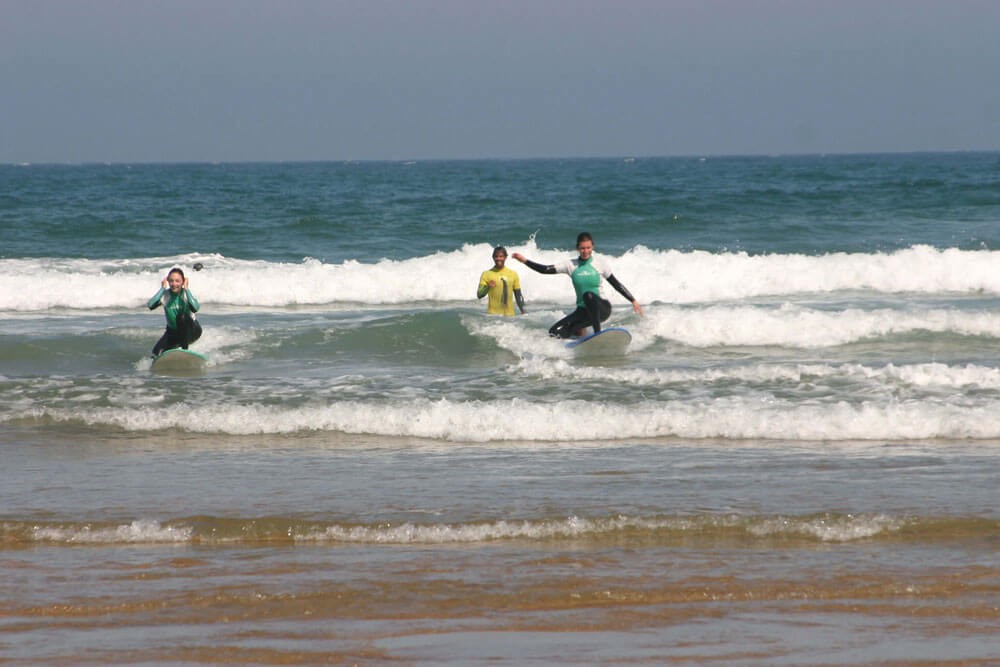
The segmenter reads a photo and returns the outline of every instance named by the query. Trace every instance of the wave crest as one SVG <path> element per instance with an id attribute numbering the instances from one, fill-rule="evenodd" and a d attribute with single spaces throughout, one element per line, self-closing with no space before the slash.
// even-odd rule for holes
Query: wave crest
<path id="1" fill-rule="evenodd" d="M 203 304 L 274 308 L 302 305 L 360 304 L 375 305 L 474 301 L 477 276 L 490 266 L 490 245 L 478 244 L 420 257 L 363 263 L 352 259 L 335 265 L 306 257 L 299 263 L 254 261 L 202 254 L 111 260 L 57 259 L 1 259 L 0 269 L 8 278 L 7 288 L 0 294 L 0 310 L 37 311 L 58 308 L 138 308 L 156 291 L 165 272 L 175 265 L 188 269 L 197 262 L 204 265 L 202 272 L 188 271 L 192 289 Z M 643 303 L 706 303 L 759 297 L 861 290 L 879 293 L 954 293 L 983 292 L 1000 295 L 1000 251 L 941 249 L 921 245 L 889 253 L 835 253 L 822 255 L 723 253 L 650 249 L 640 245 L 618 256 L 607 256 L 615 273 Z M 563 276 L 540 276 L 514 262 L 511 266 L 520 273 L 526 298 L 531 302 L 565 303 L 571 289 Z M 533 239 L 509 248 L 546 264 L 570 257 L 568 251 L 538 249 Z M 100 286 L 81 299 L 81 288 L 90 283 Z M 622 303 L 621 297 L 609 289 L 611 301 Z"/>

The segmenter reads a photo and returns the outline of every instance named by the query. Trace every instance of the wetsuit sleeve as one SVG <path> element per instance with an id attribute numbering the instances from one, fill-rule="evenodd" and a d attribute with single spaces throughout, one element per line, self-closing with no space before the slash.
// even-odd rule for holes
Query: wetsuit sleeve
<path id="1" fill-rule="evenodd" d="M 190 307 L 191 312 L 197 312 L 200 308 L 200 304 L 197 299 L 188 289 L 184 289 L 185 298 Z"/>
<path id="2" fill-rule="evenodd" d="M 635 299 L 625 286 L 613 275 L 609 275 L 607 278 L 608 283 L 617 291 L 631 303 L 635 303 Z"/>
<path id="3" fill-rule="evenodd" d="M 522 314 L 525 312 L 525 303 L 522 292 L 519 288 L 513 290 L 516 302 Z"/>
<path id="4" fill-rule="evenodd" d="M 487 294 L 489 290 L 489 286 L 486 277 L 486 271 L 481 275 L 477 290 L 477 298 L 481 299 L 483 297 Z"/>
<path id="5" fill-rule="evenodd" d="M 536 272 L 544 274 L 556 274 L 558 271 L 554 265 L 545 265 L 526 259 L 524 264 Z"/>
<path id="6" fill-rule="evenodd" d="M 165 292 L 164 288 L 161 287 L 159 291 L 147 302 L 147 306 L 150 310 L 154 310 L 156 308 L 161 305 L 161 301 L 163 296 Z"/>

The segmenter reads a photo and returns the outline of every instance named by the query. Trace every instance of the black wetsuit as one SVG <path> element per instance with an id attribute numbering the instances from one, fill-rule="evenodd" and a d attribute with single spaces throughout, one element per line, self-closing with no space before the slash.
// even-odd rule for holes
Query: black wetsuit
<path id="1" fill-rule="evenodd" d="M 549 335 L 561 338 L 577 337 L 579 330 L 590 325 L 595 333 L 601 331 L 601 323 L 611 315 L 611 303 L 600 294 L 600 281 L 602 277 L 630 302 L 636 301 L 631 294 L 603 264 L 592 255 L 588 260 L 577 258 L 554 265 L 543 265 L 530 260 L 525 260 L 525 265 L 537 272 L 545 274 L 565 273 L 571 277 L 577 296 L 577 309 L 554 324 L 549 330 Z"/>

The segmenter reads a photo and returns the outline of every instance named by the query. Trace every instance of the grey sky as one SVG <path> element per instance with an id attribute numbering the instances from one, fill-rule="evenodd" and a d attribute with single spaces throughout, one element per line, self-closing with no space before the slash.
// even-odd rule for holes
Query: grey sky
<path id="1" fill-rule="evenodd" d="M 378 159 L 749 154 L 1000 149 L 1000 2 L 989 0 L 692 0 L 688 1 L 422 0 L 292 1 L 0 0 L 0 162 L 117 162 Z"/>

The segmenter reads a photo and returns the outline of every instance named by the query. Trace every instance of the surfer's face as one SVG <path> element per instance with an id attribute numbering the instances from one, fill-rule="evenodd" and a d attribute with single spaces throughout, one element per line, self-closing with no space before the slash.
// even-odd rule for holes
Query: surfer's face
<path id="1" fill-rule="evenodd" d="M 183 283 L 183 279 L 182 275 L 176 272 L 173 272 L 168 275 L 167 280 L 169 287 L 171 292 L 179 292 L 182 287 Z"/>
<path id="2" fill-rule="evenodd" d="M 593 251 L 593 242 L 589 240 L 584 240 L 579 243 L 577 247 L 578 252 L 581 259 L 585 260 L 589 259 L 592 255 Z"/>
<path id="3" fill-rule="evenodd" d="M 500 269 L 504 267 L 506 259 L 507 259 L 507 255 L 501 253 L 493 254 L 493 259 L 495 264 L 495 268 Z"/>

